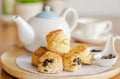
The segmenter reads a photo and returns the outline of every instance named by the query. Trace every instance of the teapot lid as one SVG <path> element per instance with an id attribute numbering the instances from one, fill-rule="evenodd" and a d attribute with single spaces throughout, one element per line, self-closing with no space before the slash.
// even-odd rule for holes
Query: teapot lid
<path id="1" fill-rule="evenodd" d="M 49 6 L 45 6 L 44 9 L 44 11 L 35 16 L 38 18 L 42 18 L 49 19 L 54 18 L 58 18 L 57 14 L 56 14 L 51 11 Z"/>

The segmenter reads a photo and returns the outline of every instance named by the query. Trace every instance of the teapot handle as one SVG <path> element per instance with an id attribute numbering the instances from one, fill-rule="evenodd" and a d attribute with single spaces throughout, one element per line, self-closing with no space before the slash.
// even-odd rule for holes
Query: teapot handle
<path id="1" fill-rule="evenodd" d="M 78 22 L 78 15 L 76 11 L 72 8 L 67 8 L 69 9 L 65 9 L 63 15 L 62 14 L 63 19 L 67 19 L 66 18 L 68 14 L 68 13 L 72 12 L 74 16 L 74 18 L 72 24 L 70 26 L 70 31 L 72 32 L 75 28 Z"/>

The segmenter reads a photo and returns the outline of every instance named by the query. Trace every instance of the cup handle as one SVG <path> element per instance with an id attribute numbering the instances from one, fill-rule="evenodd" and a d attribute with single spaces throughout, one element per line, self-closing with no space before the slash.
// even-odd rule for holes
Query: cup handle
<path id="1" fill-rule="evenodd" d="M 109 32 L 112 28 L 112 22 L 111 21 L 107 21 L 107 23 L 106 23 L 108 28 L 105 29 L 103 33 L 105 33 Z"/>
<path id="2" fill-rule="evenodd" d="M 64 20 L 65 18 L 66 20 L 66 18 L 68 14 L 68 13 L 72 12 L 74 16 L 73 22 L 70 26 L 70 31 L 72 32 L 75 28 L 78 22 L 77 23 L 78 19 L 78 15 L 76 11 L 72 8 L 67 8 L 69 9 L 65 9 L 62 16 Z"/>

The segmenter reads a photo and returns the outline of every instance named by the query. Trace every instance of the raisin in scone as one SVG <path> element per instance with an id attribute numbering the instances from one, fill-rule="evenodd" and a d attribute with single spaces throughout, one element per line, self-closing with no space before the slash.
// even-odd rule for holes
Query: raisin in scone
<path id="1" fill-rule="evenodd" d="M 32 65 L 37 67 L 39 63 L 39 57 L 40 57 L 47 51 L 46 47 L 40 47 L 39 49 L 35 51 L 32 55 L 32 62 L 31 63 Z"/>
<path id="2" fill-rule="evenodd" d="M 81 60 L 82 63 L 85 64 L 92 64 L 93 58 L 93 57 L 90 51 L 87 47 L 88 46 L 84 44 L 80 44 L 80 45 L 75 47 L 70 50 L 70 52 L 72 52 L 78 54 L 79 54 L 79 56 Z"/>
<path id="3" fill-rule="evenodd" d="M 47 44 L 47 49 L 54 52 L 61 54 L 63 54 L 69 52 L 70 48 L 70 42 L 62 30 L 54 30 L 56 31 L 52 31 L 46 36 Z"/>
<path id="4" fill-rule="evenodd" d="M 63 55 L 62 59 L 63 57 L 63 67 L 65 71 L 70 71 L 71 72 L 76 71 L 80 69 L 82 64 L 80 59 L 79 54 L 77 54 L 69 52 L 70 53 L 68 53 L 64 55 Z"/>
<path id="5" fill-rule="evenodd" d="M 49 51 L 47 51 L 44 55 L 39 58 L 39 62 L 40 62 L 38 66 L 38 71 L 42 73 L 59 73 L 63 71 L 63 67 L 62 58 L 61 56 L 53 52 Z"/>

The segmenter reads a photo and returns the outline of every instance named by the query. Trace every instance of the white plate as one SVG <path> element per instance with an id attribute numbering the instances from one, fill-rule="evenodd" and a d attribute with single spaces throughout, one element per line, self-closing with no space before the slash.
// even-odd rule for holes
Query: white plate
<path id="1" fill-rule="evenodd" d="M 96 38 L 88 37 L 83 36 L 83 33 L 80 32 L 80 30 L 77 30 L 72 33 L 72 38 L 73 38 L 78 41 L 89 43 L 96 44 L 100 44 L 106 42 L 109 38 L 110 37 L 112 36 L 112 33 L 107 33 L 100 36 Z"/>

